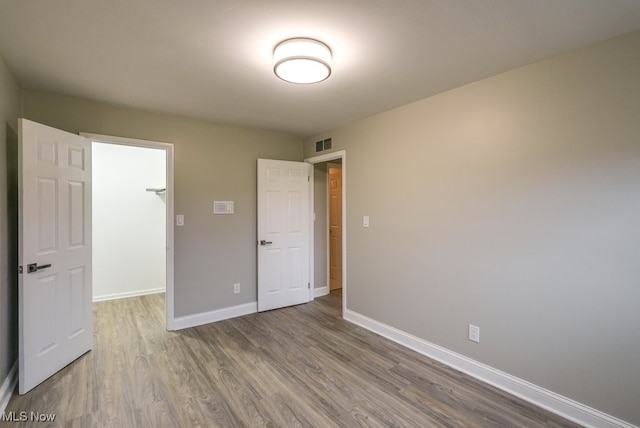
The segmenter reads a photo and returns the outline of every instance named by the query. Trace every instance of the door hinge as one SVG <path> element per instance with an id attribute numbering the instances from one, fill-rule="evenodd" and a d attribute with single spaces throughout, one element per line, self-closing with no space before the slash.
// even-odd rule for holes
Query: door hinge
<path id="1" fill-rule="evenodd" d="M 23 274 L 23 266 L 19 266 L 18 268 L 18 272 L 19 274 Z"/>
<path id="2" fill-rule="evenodd" d="M 310 289 L 310 281 L 308 284 L 308 289 Z"/>

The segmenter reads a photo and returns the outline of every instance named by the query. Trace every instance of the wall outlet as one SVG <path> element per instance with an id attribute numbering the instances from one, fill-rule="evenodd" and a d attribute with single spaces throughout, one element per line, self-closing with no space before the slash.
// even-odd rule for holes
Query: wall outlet
<path id="1" fill-rule="evenodd" d="M 234 294 L 236 294 L 240 293 L 240 283 L 234 283 Z"/>
<path id="2" fill-rule="evenodd" d="M 480 339 L 480 328 L 477 326 L 469 324 L 468 335 L 468 339 L 474 342 L 479 343 Z"/>

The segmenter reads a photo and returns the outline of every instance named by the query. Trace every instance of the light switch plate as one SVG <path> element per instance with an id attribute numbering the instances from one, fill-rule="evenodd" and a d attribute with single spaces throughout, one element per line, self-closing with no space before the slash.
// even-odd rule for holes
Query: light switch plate
<path id="1" fill-rule="evenodd" d="M 363 216 L 363 227 L 368 228 L 370 223 L 369 216 Z"/>
<path id="2" fill-rule="evenodd" d="M 180 215 L 176 215 L 176 226 L 184 226 L 184 215 L 178 214 Z"/>

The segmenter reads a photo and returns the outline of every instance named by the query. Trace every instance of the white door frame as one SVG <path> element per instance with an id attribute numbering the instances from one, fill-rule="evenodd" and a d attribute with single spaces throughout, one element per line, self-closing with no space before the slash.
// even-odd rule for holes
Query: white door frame
<path id="1" fill-rule="evenodd" d="M 96 142 L 164 150 L 166 153 L 166 289 L 165 296 L 166 330 L 176 330 L 174 311 L 174 204 L 174 148 L 173 144 L 153 141 L 80 132 L 79 134 Z"/>
<path id="2" fill-rule="evenodd" d="M 342 225 L 343 229 L 342 240 L 342 308 L 343 318 L 347 307 L 347 269 L 346 250 L 347 234 L 346 215 L 347 211 L 346 194 L 346 175 L 347 170 L 346 159 L 346 150 L 342 150 L 305 159 L 304 161 L 313 165 L 320 163 L 341 159 L 342 161 Z M 315 283 L 314 267 L 315 253 L 314 251 L 315 233 L 310 233 L 310 273 L 311 289 L 315 290 Z M 312 184 L 310 190 L 310 202 L 311 206 L 310 213 L 310 222 L 313 232 L 314 198 L 314 168 L 311 168 L 310 175 L 310 181 Z"/>

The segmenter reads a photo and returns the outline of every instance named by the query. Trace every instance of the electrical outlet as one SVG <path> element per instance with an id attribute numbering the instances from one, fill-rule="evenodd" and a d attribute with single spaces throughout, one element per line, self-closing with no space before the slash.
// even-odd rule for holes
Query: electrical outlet
<path id="1" fill-rule="evenodd" d="M 477 326 L 469 324 L 468 335 L 468 339 L 474 342 L 479 343 L 480 339 L 480 328 Z"/>
<path id="2" fill-rule="evenodd" d="M 240 293 L 240 283 L 234 283 L 234 294 L 236 294 Z"/>

